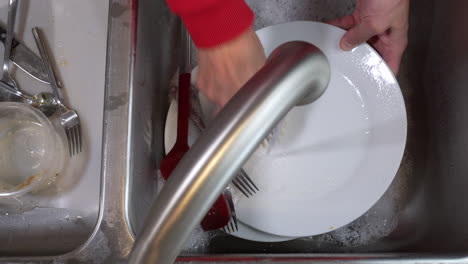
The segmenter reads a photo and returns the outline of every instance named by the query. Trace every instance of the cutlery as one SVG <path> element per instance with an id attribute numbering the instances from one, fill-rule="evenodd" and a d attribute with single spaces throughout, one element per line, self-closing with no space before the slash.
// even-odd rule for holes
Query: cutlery
<path id="1" fill-rule="evenodd" d="M 31 96 L 19 90 L 19 88 L 15 80 L 10 74 L 10 64 L 12 45 L 14 41 L 13 37 L 14 33 L 14 28 L 16 17 L 18 1 L 16 0 L 10 0 L 8 6 L 8 15 L 7 28 L 6 32 L 0 32 L 0 36 L 4 41 L 5 45 L 4 54 L 2 79 L 0 81 L 0 100 L 5 101 L 17 101 L 25 103 L 37 108 L 48 117 L 54 114 L 57 109 L 57 105 L 53 96 L 49 93 L 41 93 Z"/>
<path id="2" fill-rule="evenodd" d="M 228 224 L 222 228 L 224 232 L 229 233 L 233 232 L 238 231 L 238 226 L 237 219 L 235 211 L 234 204 L 232 197 L 232 194 L 230 190 L 229 185 L 224 191 L 224 195 L 226 199 L 229 211 L 230 211 L 230 216 L 231 216 Z"/>
<path id="3" fill-rule="evenodd" d="M 58 110 L 58 106 L 54 96 L 52 93 L 42 92 L 32 96 L 21 91 L 9 85 L 2 81 L 0 81 L 0 101 L 4 101 L 19 102 L 27 104 L 40 110 L 45 116 L 49 117 L 53 115 Z"/>
<path id="4" fill-rule="evenodd" d="M 10 74 L 10 60 L 12 44 L 13 39 L 15 22 L 17 10 L 18 0 L 9 0 L 8 7 L 8 15 L 5 40 L 5 45 L 3 63 L 3 71 L 1 81 L 7 84 L 17 90 L 18 90 L 17 84 Z"/>
<path id="5" fill-rule="evenodd" d="M 47 49 L 45 42 L 45 38 L 39 28 L 35 27 L 32 30 L 34 38 L 43 62 L 44 68 L 46 69 L 52 90 L 55 97 L 55 100 L 59 107 L 60 115 L 60 120 L 62 127 L 64 127 L 66 133 L 69 149 L 70 156 L 76 155 L 82 151 L 82 140 L 80 120 L 78 115 L 76 111 L 68 108 L 63 103 L 63 99 L 59 91 L 52 64 L 51 57 Z"/>
<path id="6" fill-rule="evenodd" d="M 10 61 L 20 69 L 35 79 L 44 83 L 49 84 L 48 77 L 43 65 L 41 58 L 32 51 L 25 45 L 17 40 L 13 37 L 11 48 Z M 6 40 L 6 29 L 0 26 L 0 40 L 5 46 Z M 57 80 L 58 84 L 61 89 L 62 86 L 61 81 Z"/>

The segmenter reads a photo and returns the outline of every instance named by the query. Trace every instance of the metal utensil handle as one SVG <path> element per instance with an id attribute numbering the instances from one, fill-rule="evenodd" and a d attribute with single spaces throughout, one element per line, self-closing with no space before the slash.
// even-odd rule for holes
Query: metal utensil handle
<path id="1" fill-rule="evenodd" d="M 50 83 L 53 93 L 56 98 L 57 102 L 61 105 L 63 105 L 63 99 L 58 89 L 57 79 L 56 79 L 49 52 L 48 53 L 47 47 L 45 43 L 45 38 L 42 33 L 40 29 L 38 27 L 34 27 L 32 30 L 33 35 L 45 68 L 49 78 Z"/>
<path id="2" fill-rule="evenodd" d="M 9 0 L 8 9 L 8 16 L 5 40 L 4 58 L 3 63 L 3 71 L 5 72 L 9 72 L 10 59 L 14 33 L 14 29 L 15 25 L 17 9 L 18 1 L 16 0 Z"/>
<path id="3" fill-rule="evenodd" d="M 0 98 L 4 93 L 5 95 L 10 94 L 14 95 L 17 97 L 22 99 L 26 102 L 28 103 L 32 103 L 33 102 L 33 98 L 29 95 L 24 93 L 17 89 L 2 81 L 0 81 Z"/>
<path id="4" fill-rule="evenodd" d="M 6 38 L 7 32 L 6 34 L 6 29 L 0 26 L 0 40 L 6 47 Z M 17 45 L 21 44 L 16 40 L 15 39 L 13 35 L 11 47 L 10 53 Z"/>

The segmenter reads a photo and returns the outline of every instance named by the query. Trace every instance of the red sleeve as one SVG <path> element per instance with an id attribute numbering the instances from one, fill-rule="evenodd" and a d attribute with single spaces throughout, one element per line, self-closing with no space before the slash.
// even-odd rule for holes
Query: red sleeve
<path id="1" fill-rule="evenodd" d="M 197 47 L 206 48 L 212 47 L 233 39 L 242 33 L 253 24 L 254 18 L 254 14 L 243 0 L 167 0 L 169 6 L 172 11 L 181 17 L 194 42 Z"/>

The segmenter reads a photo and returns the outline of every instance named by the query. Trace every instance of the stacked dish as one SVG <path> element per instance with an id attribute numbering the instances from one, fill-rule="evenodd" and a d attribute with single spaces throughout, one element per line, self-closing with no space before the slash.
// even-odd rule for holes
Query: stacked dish
<path id="1" fill-rule="evenodd" d="M 365 213 L 384 193 L 392 181 L 399 167 L 406 142 L 406 113 L 403 98 L 398 84 L 390 69 L 376 51 L 366 44 L 360 46 L 349 52 L 342 51 L 339 47 L 339 41 L 344 33 L 341 29 L 323 23 L 298 21 L 268 27 L 257 31 L 267 55 L 276 47 L 288 41 L 300 40 L 312 43 L 324 52 L 330 62 L 331 76 L 329 87 L 321 98 L 312 104 L 294 107 L 272 132 L 243 167 L 261 190 L 255 196 L 248 198 L 238 193 L 233 187 L 235 207 L 239 224 L 239 230 L 230 234 L 246 239 L 267 242 L 282 241 L 325 233 L 346 225 Z M 177 108 L 171 105 L 166 124 L 166 149 L 173 144 L 176 125 Z M 207 125 L 213 112 L 213 105 L 200 94 L 200 99 Z M 195 134 L 189 142 L 197 139 Z M 196 77 L 196 68 L 191 76 Z"/>

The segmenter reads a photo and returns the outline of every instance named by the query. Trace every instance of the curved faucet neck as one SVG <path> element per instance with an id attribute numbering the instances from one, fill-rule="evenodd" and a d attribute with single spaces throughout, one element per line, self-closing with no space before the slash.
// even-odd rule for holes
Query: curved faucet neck
<path id="1" fill-rule="evenodd" d="M 202 134 L 177 166 L 153 205 L 140 236 L 137 240 L 130 258 L 130 263 L 173 263 L 193 229 L 197 226 L 216 199 L 233 177 L 271 130 L 287 113 L 294 105 L 310 103 L 319 98 L 326 89 L 330 78 L 330 67 L 324 54 L 310 43 L 296 41 L 283 44 L 274 50 L 266 63 L 233 97 L 218 114 L 215 119 Z"/>

